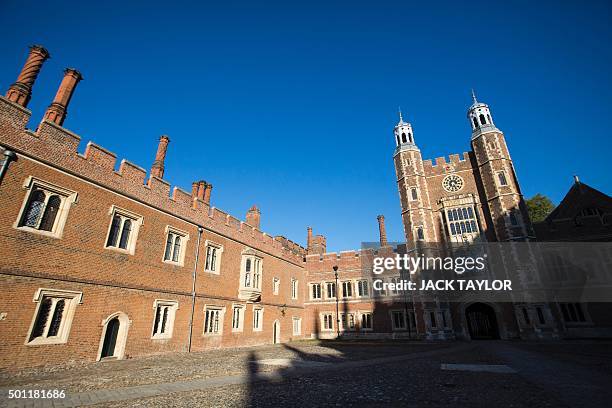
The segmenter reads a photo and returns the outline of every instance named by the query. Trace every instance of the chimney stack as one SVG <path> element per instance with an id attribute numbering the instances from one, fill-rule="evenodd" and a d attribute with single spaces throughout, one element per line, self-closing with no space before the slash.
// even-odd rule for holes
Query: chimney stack
<path id="1" fill-rule="evenodd" d="M 260 211 L 254 204 L 247 212 L 246 217 L 246 223 L 253 227 L 254 227 L 259 230 L 260 228 L 260 220 L 261 216 Z"/>
<path id="2" fill-rule="evenodd" d="M 307 250 L 310 250 L 312 245 L 312 227 L 308 226 L 310 227 L 307 227 Z"/>
<path id="3" fill-rule="evenodd" d="M 15 83 L 10 86 L 6 94 L 7 99 L 20 105 L 26 108 L 31 98 L 32 87 L 39 73 L 44 62 L 50 57 L 49 53 L 44 47 L 37 45 L 32 45 L 27 59 Z"/>
<path id="4" fill-rule="evenodd" d="M 158 148 L 156 155 L 155 160 L 151 169 L 151 176 L 153 176 L 162 179 L 164 174 L 164 163 L 168 145 L 170 139 L 165 134 L 160 137 Z"/>
<path id="5" fill-rule="evenodd" d="M 55 123 L 61 127 L 67 115 L 67 109 L 72 96 L 78 82 L 83 79 L 83 78 L 80 72 L 71 68 L 67 68 L 64 72 L 64 77 L 53 101 L 45 113 L 45 119 Z"/>
<path id="6" fill-rule="evenodd" d="M 210 205 L 211 193 L 213 186 L 212 184 L 206 183 L 205 182 L 204 189 L 203 198 L 204 202 L 208 205 Z"/>
<path id="7" fill-rule="evenodd" d="M 377 218 L 379 226 L 380 242 L 380 246 L 382 247 L 387 246 L 387 240 L 386 233 L 385 220 L 384 215 L 378 215 Z"/>

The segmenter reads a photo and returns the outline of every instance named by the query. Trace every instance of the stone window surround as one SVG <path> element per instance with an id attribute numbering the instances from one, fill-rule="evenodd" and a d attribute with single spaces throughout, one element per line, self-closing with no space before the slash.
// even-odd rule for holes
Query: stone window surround
<path id="1" fill-rule="evenodd" d="M 164 251 L 162 255 L 162 262 L 174 265 L 184 266 L 184 261 L 186 253 L 187 244 L 189 240 L 189 233 L 174 227 L 167 225 L 165 229 L 165 235 L 164 233 L 165 240 Z M 167 238 L 170 233 L 174 234 L 182 238 L 181 243 L 179 258 L 177 262 L 172 261 L 171 259 L 169 260 L 164 259 L 165 255 L 167 242 Z M 172 254 L 173 249 L 170 253 Z"/>
<path id="2" fill-rule="evenodd" d="M 362 331 L 373 331 L 373 312 L 370 310 L 358 310 L 355 312 L 356 318 L 357 316 L 357 321 L 359 325 L 359 330 Z M 362 324 L 362 316 L 365 314 L 369 314 L 370 316 L 371 327 L 369 328 L 364 328 Z"/>
<path id="3" fill-rule="evenodd" d="M 357 314 L 358 313 L 346 311 L 348 312 L 341 312 L 340 315 L 339 323 L 340 327 L 340 330 L 344 332 L 349 331 L 356 331 L 358 326 Z M 353 316 L 353 327 L 350 327 L 349 318 L 349 316 Z M 342 318 L 344 316 L 346 316 L 346 320 L 347 324 L 346 327 Z"/>
<path id="4" fill-rule="evenodd" d="M 203 335 L 207 337 L 210 336 L 221 336 L 223 333 L 224 320 L 226 309 L 226 307 L 212 304 L 208 304 L 203 307 L 204 317 Z M 206 321 L 206 312 L 210 310 L 219 312 L 219 332 L 207 332 Z"/>
<path id="5" fill-rule="evenodd" d="M 222 254 L 224 250 L 223 245 L 214 241 L 206 239 L 204 243 L 204 272 L 213 274 L 220 275 L 220 269 Z M 215 271 L 206 268 L 207 257 L 208 253 L 208 247 L 212 247 L 216 248 Z"/>
<path id="6" fill-rule="evenodd" d="M 322 300 L 323 298 L 323 290 L 324 286 L 322 283 L 318 282 L 313 282 L 308 284 L 309 292 L 309 299 L 312 300 Z M 314 298 L 313 293 L 313 287 L 316 285 L 320 286 L 319 287 L 319 297 Z"/>
<path id="7" fill-rule="evenodd" d="M 292 332 L 294 336 L 298 336 L 302 335 L 301 325 L 302 321 L 303 320 L 299 317 L 293 317 L 292 320 Z M 297 323 L 298 330 L 296 332 L 296 321 Z"/>
<path id="8" fill-rule="evenodd" d="M 134 256 L 138 234 L 140 228 L 143 224 L 143 216 L 112 204 L 109 209 L 108 215 L 110 215 L 110 221 L 104 241 L 103 245 L 104 249 L 116 251 L 122 253 L 127 253 Z M 132 229 L 128 241 L 127 249 L 123 249 L 118 247 L 106 246 L 111 231 L 114 215 L 118 215 L 132 220 Z M 120 239 L 122 227 L 119 232 L 118 243 Z"/>
<path id="9" fill-rule="evenodd" d="M 320 323 L 320 327 L 322 332 L 333 332 L 335 328 L 336 322 L 335 313 L 331 312 L 320 312 L 319 315 Z M 325 317 L 326 315 L 331 316 L 331 328 L 326 328 L 325 325 Z"/>
<path id="10" fill-rule="evenodd" d="M 64 228 L 71 205 L 77 203 L 78 195 L 76 192 L 63 188 L 30 175 L 25 180 L 22 186 L 26 193 L 20 210 L 17 218 L 13 226 L 14 228 L 38 234 L 60 239 L 62 238 Z M 36 190 L 36 188 L 57 194 L 61 197 L 61 204 L 60 209 L 54 223 L 54 227 L 52 231 L 44 231 L 34 228 L 26 226 L 19 226 L 32 193 Z"/>
<path id="11" fill-rule="evenodd" d="M 174 300 L 160 299 L 155 299 L 153 303 L 153 308 L 154 312 L 153 319 L 153 324 L 151 332 L 151 339 L 168 339 L 172 338 L 173 331 L 176 311 L 179 309 L 179 305 L 178 301 Z M 158 306 L 169 306 L 168 319 L 166 323 L 166 333 L 159 333 L 155 334 L 155 319 Z"/>
<path id="12" fill-rule="evenodd" d="M 280 278 L 276 277 L 273 277 L 273 295 L 279 295 L 280 289 Z"/>
<path id="13" fill-rule="evenodd" d="M 406 313 L 406 311 L 401 309 L 391 309 L 388 311 L 391 322 L 391 326 L 393 331 L 407 331 L 408 325 Z M 404 325 L 403 327 L 399 327 L 395 326 L 394 313 L 399 313 L 397 312 L 401 313 Z"/>
<path id="14" fill-rule="evenodd" d="M 244 323 L 245 317 L 246 305 L 241 303 L 233 303 L 232 306 L 232 332 L 235 333 L 239 333 L 244 331 Z M 239 318 L 238 327 L 234 327 L 234 314 L 235 310 L 238 310 L 238 314 Z"/>
<path id="15" fill-rule="evenodd" d="M 253 305 L 253 331 L 255 332 L 259 332 L 263 331 L 264 315 L 264 308 L 260 306 Z M 259 314 L 258 326 L 255 326 L 255 314 L 258 310 Z"/>
<path id="16" fill-rule="evenodd" d="M 295 300 L 299 298 L 299 283 L 298 279 L 294 278 L 291 278 L 291 299 Z"/>
<path id="17" fill-rule="evenodd" d="M 37 303 L 32 321 L 24 344 L 30 346 L 56 344 L 63 344 L 67 342 L 69 335 L 71 326 L 77 305 L 82 303 L 83 293 L 78 291 L 54 289 L 50 288 L 40 288 L 34 293 L 33 302 Z M 49 337 L 40 337 L 30 340 L 39 312 L 42 301 L 44 297 L 59 298 L 63 298 L 66 302 L 61 324 L 59 332 L 57 336 Z"/>

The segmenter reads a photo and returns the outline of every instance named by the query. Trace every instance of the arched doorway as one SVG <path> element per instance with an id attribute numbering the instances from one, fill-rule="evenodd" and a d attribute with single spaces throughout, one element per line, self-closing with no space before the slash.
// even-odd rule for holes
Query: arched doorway
<path id="1" fill-rule="evenodd" d="M 275 320 L 273 324 L 273 344 L 277 344 L 280 343 L 280 324 L 278 320 Z"/>
<path id="2" fill-rule="evenodd" d="M 122 359 L 124 356 L 128 330 L 130 322 L 126 314 L 122 312 L 116 312 L 105 319 L 102 323 L 103 329 L 99 347 L 97 360 L 100 360 L 104 358 L 113 358 Z"/>
<path id="3" fill-rule="evenodd" d="M 120 323 L 118 317 L 115 317 L 107 323 L 105 336 L 104 337 L 102 349 L 100 358 L 111 357 L 115 355 L 115 350 L 116 342 L 120 326 Z"/>
<path id="4" fill-rule="evenodd" d="M 471 339 L 475 340 L 482 339 L 500 339 L 498 324 L 494 309 L 489 305 L 482 303 L 473 303 L 465 309 L 467 323 L 468 329 Z"/>

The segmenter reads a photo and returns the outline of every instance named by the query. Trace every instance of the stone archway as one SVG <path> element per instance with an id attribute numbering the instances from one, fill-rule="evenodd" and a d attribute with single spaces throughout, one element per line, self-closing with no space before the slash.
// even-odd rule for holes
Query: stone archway
<path id="1" fill-rule="evenodd" d="M 488 339 L 500 339 L 499 323 L 494 308 L 488 304 L 477 302 L 465 307 L 465 316 L 467 323 L 467 328 L 471 339 L 475 340 Z"/>
<path id="2" fill-rule="evenodd" d="M 123 359 L 125 354 L 125 348 L 127 340 L 128 329 L 131 322 L 126 314 L 122 312 L 117 312 L 110 315 L 102 321 L 102 326 L 103 328 L 97 356 L 97 362 L 104 358 L 110 358 Z"/>

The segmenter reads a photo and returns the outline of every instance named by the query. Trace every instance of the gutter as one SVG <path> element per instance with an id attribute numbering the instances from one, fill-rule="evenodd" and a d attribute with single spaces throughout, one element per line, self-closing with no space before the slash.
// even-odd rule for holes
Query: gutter
<path id="1" fill-rule="evenodd" d="M 15 160 L 18 156 L 12 151 L 7 149 L 3 151 L 5 157 L 1 167 L 0 168 L 0 183 L 1 183 L 11 161 Z"/>
<path id="2" fill-rule="evenodd" d="M 194 315 L 195 311 L 196 291 L 196 282 L 198 262 L 199 257 L 200 243 L 203 230 L 203 227 L 198 227 L 198 238 L 196 247 L 194 267 L 192 277 L 192 290 L 191 295 L 192 299 L 191 306 L 191 312 L 189 321 L 188 350 L 188 352 L 191 352 L 192 343 L 193 327 Z"/>

